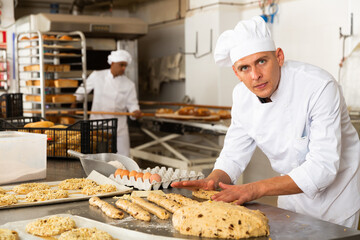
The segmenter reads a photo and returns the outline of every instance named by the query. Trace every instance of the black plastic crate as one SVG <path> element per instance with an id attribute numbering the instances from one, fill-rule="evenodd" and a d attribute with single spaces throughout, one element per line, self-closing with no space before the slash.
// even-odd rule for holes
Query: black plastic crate
<path id="1" fill-rule="evenodd" d="M 53 158 L 74 158 L 68 154 L 67 151 L 69 149 L 87 154 L 98 153 L 117 153 L 117 119 L 84 120 L 81 120 L 72 125 L 71 125 L 66 128 L 23 128 L 27 123 L 39 121 L 42 118 L 32 118 L 24 117 L 22 118 L 0 119 L 0 131 L 16 131 L 25 132 L 46 134 L 48 138 L 47 145 L 47 156 Z"/>
<path id="2" fill-rule="evenodd" d="M 23 116 L 23 102 L 22 93 L 5 93 L 7 94 L 2 94 L 0 97 L 0 107 L 1 105 L 0 112 L 0 117 L 3 118 L 19 117 Z"/>

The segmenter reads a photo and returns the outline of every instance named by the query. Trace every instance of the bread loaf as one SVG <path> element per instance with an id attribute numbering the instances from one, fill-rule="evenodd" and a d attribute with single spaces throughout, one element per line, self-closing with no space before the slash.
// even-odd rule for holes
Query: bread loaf
<path id="1" fill-rule="evenodd" d="M 52 96 L 52 102 L 55 103 L 71 103 L 76 102 L 76 96 L 68 94 L 62 94 L 60 95 L 56 95 Z"/>
<path id="2" fill-rule="evenodd" d="M 180 115 L 194 115 L 195 108 L 193 107 L 184 107 L 180 109 L 179 108 L 178 113 Z"/>
<path id="3" fill-rule="evenodd" d="M 227 119 L 231 118 L 231 114 L 230 111 L 224 110 L 220 110 L 216 113 L 220 116 L 221 119 Z"/>
<path id="4" fill-rule="evenodd" d="M 67 35 L 64 35 L 60 37 L 59 40 L 68 40 L 68 41 L 73 39 L 73 38 Z"/>
<path id="5" fill-rule="evenodd" d="M 199 108 L 195 110 L 194 113 L 195 116 L 210 116 L 211 114 L 210 110 L 206 108 Z"/>
<path id="6" fill-rule="evenodd" d="M 78 82 L 77 80 L 65 79 L 58 79 L 54 81 L 54 83 L 55 87 L 59 88 L 66 87 L 72 87 L 76 88 L 78 86 Z"/>
<path id="7" fill-rule="evenodd" d="M 39 95 L 26 95 L 25 98 L 26 101 L 37 102 L 41 102 L 41 96 Z M 48 95 L 45 95 L 45 102 L 52 102 L 52 97 L 54 96 L 50 94 L 46 94 Z"/>
<path id="8" fill-rule="evenodd" d="M 175 112 L 171 109 L 165 108 L 159 108 L 161 109 L 157 109 L 156 112 L 158 114 L 170 114 Z"/>
<path id="9" fill-rule="evenodd" d="M 54 126 L 54 123 L 49 121 L 39 121 L 37 122 L 29 123 L 24 126 L 24 128 L 50 128 L 50 127 Z"/>
<path id="10" fill-rule="evenodd" d="M 27 82 L 26 80 L 26 85 L 29 86 L 40 86 L 40 80 L 28 80 Z M 54 87 L 54 80 L 45 80 L 45 87 Z"/>
<path id="11" fill-rule="evenodd" d="M 172 220 L 174 228 L 182 234 L 202 237 L 217 238 L 225 238 L 236 239 L 253 237 L 268 236 L 270 231 L 267 218 L 263 213 L 258 210 L 250 210 L 245 207 L 228 203 L 211 201 L 207 201 L 199 204 L 186 206 L 181 208 L 174 213 Z"/>

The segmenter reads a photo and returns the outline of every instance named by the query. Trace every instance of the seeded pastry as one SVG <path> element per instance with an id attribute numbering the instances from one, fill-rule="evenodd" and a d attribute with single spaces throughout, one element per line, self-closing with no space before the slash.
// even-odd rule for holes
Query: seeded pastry
<path id="1" fill-rule="evenodd" d="M 50 186 L 48 184 L 42 183 L 28 183 L 24 184 L 21 184 L 13 188 L 13 191 L 19 194 L 28 194 L 30 192 L 40 190 L 50 189 Z"/>
<path id="2" fill-rule="evenodd" d="M 137 204 L 144 209 L 158 217 L 160 219 L 166 220 L 167 219 L 170 217 L 170 213 L 164 209 L 145 200 L 139 197 L 131 197 L 131 200 L 132 202 Z"/>
<path id="3" fill-rule="evenodd" d="M 59 188 L 66 190 L 78 190 L 82 189 L 86 186 L 98 186 L 98 184 L 94 181 L 89 179 L 81 178 L 73 178 L 71 179 L 67 179 L 59 183 Z"/>
<path id="4" fill-rule="evenodd" d="M 47 190 L 34 191 L 27 194 L 25 198 L 27 202 L 35 202 L 44 201 L 48 200 L 55 199 L 67 198 L 69 195 L 68 191 L 59 189 L 60 190 L 54 189 L 45 189 Z"/>
<path id="5" fill-rule="evenodd" d="M 149 201 L 153 202 L 158 205 L 164 208 L 170 212 L 173 213 L 181 207 L 182 206 L 178 203 L 172 200 L 168 199 L 164 196 L 154 193 L 150 193 L 147 198 Z"/>
<path id="6" fill-rule="evenodd" d="M 76 228 L 78 229 L 73 229 L 73 230 L 62 233 L 58 239 L 59 240 L 89 240 L 87 239 L 96 240 L 113 240 L 112 236 L 106 232 L 104 231 L 99 230 L 95 228 Z"/>
<path id="7" fill-rule="evenodd" d="M 0 229 L 0 239 L 3 240 L 19 240 L 19 237 L 17 232 L 13 230 L 7 229 Z"/>
<path id="8" fill-rule="evenodd" d="M 31 234 L 37 236 L 45 237 L 54 236 L 64 232 L 72 229 L 76 227 L 75 221 L 72 219 L 68 217 L 53 216 L 48 218 L 43 219 L 39 219 L 29 223 L 26 226 L 26 231 Z"/>
<path id="9" fill-rule="evenodd" d="M 192 194 L 194 196 L 201 199 L 211 200 L 211 197 L 216 194 L 220 192 L 218 191 L 210 191 L 199 189 L 201 190 L 195 191 L 193 191 Z"/>
<path id="10" fill-rule="evenodd" d="M 124 218 L 124 213 L 118 209 L 116 207 L 105 201 L 104 201 L 97 197 L 91 197 L 89 200 L 89 204 L 93 206 L 99 207 L 108 217 L 116 219 L 120 219 Z"/>
<path id="11" fill-rule="evenodd" d="M 202 237 L 217 238 L 227 238 L 234 239 L 254 237 L 267 236 L 269 235 L 269 230 L 268 219 L 263 213 L 258 210 L 251 210 L 245 207 L 229 203 L 212 201 L 208 201 L 199 204 L 186 206 L 181 208 L 174 213 L 172 220 L 174 228 L 182 234 Z"/>
<path id="12" fill-rule="evenodd" d="M 118 199 L 115 203 L 116 206 L 121 209 L 128 213 L 136 219 L 138 219 L 144 221 L 150 221 L 151 217 L 149 212 L 145 210 L 135 203 L 133 203 L 127 200 L 123 199 Z"/>
<path id="13" fill-rule="evenodd" d="M 84 187 L 81 193 L 84 194 L 89 195 L 102 194 L 106 193 L 115 192 L 117 190 L 115 185 L 109 184 L 103 184 L 105 185 L 94 186 L 88 185 Z"/>
<path id="14" fill-rule="evenodd" d="M 15 204 L 18 202 L 17 197 L 13 194 L 0 194 L 0 206 L 5 206 Z"/>

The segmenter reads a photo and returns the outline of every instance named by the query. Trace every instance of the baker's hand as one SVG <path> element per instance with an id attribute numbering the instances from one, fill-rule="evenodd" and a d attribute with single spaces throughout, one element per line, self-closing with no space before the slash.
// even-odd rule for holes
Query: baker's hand
<path id="1" fill-rule="evenodd" d="M 217 194 L 216 194 L 212 196 L 212 200 L 217 201 L 229 202 L 233 202 L 236 204 L 240 205 L 246 202 L 248 202 L 259 198 L 260 197 L 258 192 L 257 189 L 254 184 L 232 185 L 225 184 L 220 182 L 219 185 L 223 190 Z"/>
<path id="2" fill-rule="evenodd" d="M 201 189 L 208 190 L 215 190 L 215 182 L 213 179 L 209 179 L 205 178 L 206 179 L 194 180 L 189 181 L 173 182 L 171 185 L 172 187 L 177 188 L 182 188 L 192 190 L 192 191 Z"/>
<path id="3" fill-rule="evenodd" d="M 227 174 L 227 173 L 221 170 L 217 169 L 215 169 L 215 170 L 211 172 L 211 174 L 204 179 L 188 181 L 175 182 L 170 186 L 177 188 L 183 188 L 193 190 L 203 189 L 206 190 L 214 190 L 219 187 L 219 182 L 221 182 L 230 183 L 231 181 L 230 177 Z"/>
<path id="4" fill-rule="evenodd" d="M 136 110 L 132 112 L 132 116 L 136 118 L 136 119 L 140 118 L 142 114 L 140 110 Z"/>

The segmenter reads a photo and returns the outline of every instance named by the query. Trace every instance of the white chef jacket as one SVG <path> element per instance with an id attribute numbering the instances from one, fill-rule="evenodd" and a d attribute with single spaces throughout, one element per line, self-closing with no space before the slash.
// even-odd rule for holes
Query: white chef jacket
<path id="1" fill-rule="evenodd" d="M 272 102 L 266 103 L 261 103 L 256 95 L 249 91 L 243 83 L 238 83 L 233 92 L 232 121 L 225 138 L 224 146 L 213 168 L 225 171 L 234 184 L 248 164 L 257 145 L 266 154 L 274 170 L 282 175 L 289 175 L 303 192 L 299 194 L 279 196 L 277 206 L 299 213 L 308 215 L 338 224 L 356 213 L 360 208 L 360 173 L 359 169 L 360 155 L 360 147 L 358 135 L 351 123 L 341 88 L 330 74 L 320 68 L 307 64 L 291 61 L 287 61 L 281 69 L 281 77 L 278 88 L 271 97 Z"/>
<path id="2" fill-rule="evenodd" d="M 139 107 L 134 83 L 124 75 L 118 76 L 114 78 L 109 68 L 105 70 L 97 71 L 92 72 L 86 81 L 86 89 L 87 93 L 91 92 L 94 88 L 94 93 L 91 111 L 120 112 L 132 112 L 139 109 Z M 95 114 L 90 116 L 90 119 L 101 119 L 116 118 L 118 119 L 117 138 L 117 153 L 125 156 L 129 156 L 130 145 L 128 129 L 126 116 L 106 115 Z M 76 94 L 77 100 L 82 101 L 84 97 L 84 88 L 81 87 L 77 89 Z"/>

